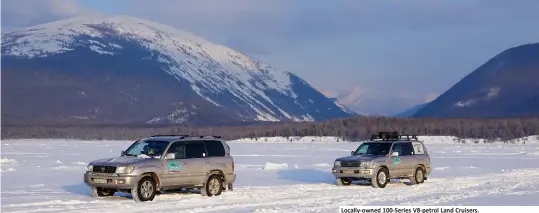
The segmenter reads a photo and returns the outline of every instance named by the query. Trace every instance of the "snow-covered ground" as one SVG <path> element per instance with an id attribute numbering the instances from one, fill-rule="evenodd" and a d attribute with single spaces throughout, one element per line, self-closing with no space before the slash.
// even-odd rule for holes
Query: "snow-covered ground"
<path id="1" fill-rule="evenodd" d="M 237 181 L 233 192 L 225 192 L 221 196 L 208 198 L 195 193 L 179 193 L 159 195 L 153 202 L 135 203 L 128 195 L 119 193 L 113 198 L 92 198 L 88 187 L 84 185 L 82 178 L 87 163 L 95 159 L 116 156 L 129 145 L 132 141 L 25 140 L 5 140 L 1 142 L 1 193 L 1 212 L 101 212 L 280 212 L 336 212 L 340 206 L 349 205 L 529 205 L 536 205 L 539 198 L 539 143 L 513 144 L 463 144 L 449 140 L 445 143 L 427 143 L 434 169 L 431 177 L 423 185 L 409 186 L 403 183 L 393 183 L 383 190 L 360 184 L 347 187 L 337 187 L 329 169 L 335 158 L 348 155 L 360 143 L 330 142 L 328 138 L 316 143 L 306 139 L 295 143 L 272 142 L 254 143 L 243 140 L 229 142 L 236 162 Z"/>

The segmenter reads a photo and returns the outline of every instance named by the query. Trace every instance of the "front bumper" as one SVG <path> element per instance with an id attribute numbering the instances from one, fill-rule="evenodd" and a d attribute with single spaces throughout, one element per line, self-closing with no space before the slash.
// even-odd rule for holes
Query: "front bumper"
<path id="1" fill-rule="evenodd" d="M 348 178 L 367 179 L 371 179 L 374 173 L 375 173 L 375 169 L 371 169 L 355 167 L 335 167 L 333 168 L 332 169 L 332 174 L 337 178 L 345 177 Z"/>
<path id="2" fill-rule="evenodd" d="M 113 188 L 118 189 L 130 189 L 136 186 L 138 182 L 138 176 L 125 175 L 113 174 L 106 173 L 108 174 L 100 173 L 86 172 L 84 175 L 84 180 L 85 184 L 91 187 Z"/>

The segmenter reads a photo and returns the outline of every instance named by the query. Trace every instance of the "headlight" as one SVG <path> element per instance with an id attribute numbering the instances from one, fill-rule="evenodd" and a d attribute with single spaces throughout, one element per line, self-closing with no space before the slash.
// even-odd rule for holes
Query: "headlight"
<path id="1" fill-rule="evenodd" d="M 341 161 L 335 161 L 334 164 L 335 167 L 340 167 L 341 165 Z"/>
<path id="2" fill-rule="evenodd" d="M 134 166 L 119 166 L 121 167 L 117 167 L 116 172 L 117 173 L 124 174 L 128 174 L 132 172 L 135 168 Z"/>
<path id="3" fill-rule="evenodd" d="M 375 164 L 375 161 L 369 161 L 365 162 L 362 162 L 361 165 L 363 167 L 369 168 L 373 168 Z"/>
<path id="4" fill-rule="evenodd" d="M 93 171 L 93 165 L 88 165 L 87 167 L 87 171 L 91 171 L 89 172 Z"/>

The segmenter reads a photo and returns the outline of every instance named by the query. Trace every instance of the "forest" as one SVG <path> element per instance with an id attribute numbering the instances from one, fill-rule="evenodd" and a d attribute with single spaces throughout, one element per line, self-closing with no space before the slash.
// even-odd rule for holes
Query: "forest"
<path id="1" fill-rule="evenodd" d="M 500 139 L 507 140 L 532 135 L 539 135 L 539 117 L 477 119 L 473 118 L 459 119 L 439 119 L 435 118 L 423 119 L 386 117 L 359 116 L 349 118 L 310 122 L 267 123 L 261 124 L 226 126 L 215 126 L 211 127 L 203 126 L 172 125 L 168 126 L 124 125 L 103 124 L 99 125 L 42 125 L 38 126 L 26 125 L 2 125 L 1 132 L 2 139 L 55 138 L 93 140 L 133 140 L 158 134 L 216 135 L 228 140 L 243 138 L 252 138 L 281 136 L 285 137 L 296 136 L 336 136 L 349 141 L 358 141 L 368 139 L 372 134 L 376 134 L 381 131 L 396 131 L 402 134 L 454 136 L 464 138 Z"/>

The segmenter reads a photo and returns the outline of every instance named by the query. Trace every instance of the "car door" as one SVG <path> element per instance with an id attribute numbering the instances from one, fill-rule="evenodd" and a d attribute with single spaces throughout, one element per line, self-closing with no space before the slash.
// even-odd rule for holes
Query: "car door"
<path id="1" fill-rule="evenodd" d="M 412 142 L 403 142 L 402 145 L 402 158 L 401 162 L 403 171 L 402 170 L 403 175 L 408 176 L 413 175 L 415 171 L 416 165 L 418 164 L 416 156 L 414 154 L 414 148 Z"/>
<path id="2" fill-rule="evenodd" d="M 202 183 L 206 176 L 209 171 L 209 159 L 206 158 L 207 154 L 206 148 L 203 140 L 198 141 L 191 141 L 185 142 L 186 148 L 186 158 L 189 162 L 189 171 L 191 176 L 190 180 L 192 184 L 198 184 Z"/>
<path id="3" fill-rule="evenodd" d="M 224 146 L 222 142 L 218 140 L 206 140 L 204 141 L 206 148 L 207 152 L 206 159 L 207 159 L 209 163 L 209 167 L 213 169 L 219 169 L 225 173 L 225 174 L 229 174 L 233 173 L 232 162 L 232 158 L 230 157 L 225 157 L 226 155 L 226 151 Z"/>
<path id="4" fill-rule="evenodd" d="M 404 162 L 405 164 L 405 159 L 403 155 L 403 143 L 401 142 L 397 142 L 395 143 L 394 143 L 392 148 L 391 153 L 397 152 L 399 156 L 390 156 L 390 161 L 391 165 L 388 165 L 390 170 L 390 176 L 395 177 L 399 177 L 404 175 L 405 173 L 405 167 Z"/>
<path id="5" fill-rule="evenodd" d="M 175 153 L 175 159 L 165 160 L 164 171 L 164 177 L 161 181 L 163 186 L 181 186 L 190 184 L 191 180 L 190 168 L 191 168 L 190 160 L 186 158 L 186 145 L 182 142 L 174 142 L 167 151 L 167 153 Z"/>

